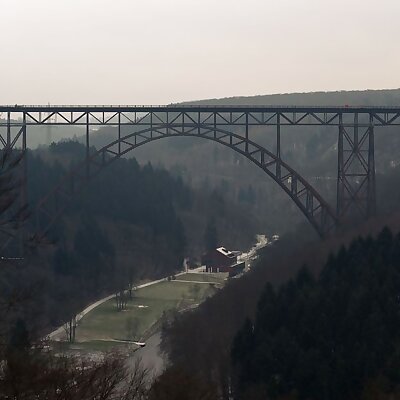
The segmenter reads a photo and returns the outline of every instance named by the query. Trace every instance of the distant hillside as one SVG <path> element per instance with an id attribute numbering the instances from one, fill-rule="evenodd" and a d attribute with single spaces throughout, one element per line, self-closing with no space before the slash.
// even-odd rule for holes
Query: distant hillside
<path id="1" fill-rule="evenodd" d="M 183 103 L 184 104 L 204 104 L 215 105 L 219 104 L 230 105 L 283 105 L 306 106 L 316 105 L 323 106 L 339 106 L 343 105 L 356 106 L 361 105 L 365 106 L 374 105 L 400 105 L 400 88 L 398 89 L 376 90 L 350 91 L 318 92 L 292 93 L 250 96 L 244 96 L 216 99 L 209 99 Z"/>
<path id="2" fill-rule="evenodd" d="M 140 166 L 134 158 L 117 160 L 96 177 L 82 193 L 78 194 L 53 227 L 48 238 L 53 245 L 42 247 L 43 272 L 47 281 L 42 287 L 47 306 L 42 318 L 48 319 L 47 324 L 57 325 L 61 319 L 85 306 L 88 302 L 144 279 L 163 277 L 174 274 L 177 270 L 181 270 L 184 258 L 189 257 L 192 262 L 197 262 L 205 248 L 205 234 L 207 225 L 213 223 L 216 227 L 218 243 L 234 249 L 246 249 L 252 244 L 259 227 L 256 218 L 249 213 L 243 213 L 244 206 L 217 191 L 194 191 L 178 177 L 172 175 L 162 168 L 156 168 L 149 164 Z M 85 155 L 85 148 L 81 143 L 68 141 L 28 153 L 29 206 L 33 209 L 36 203 L 55 186 L 66 173 L 70 165 L 77 164 Z M 71 299 L 66 303 L 62 300 L 66 298 Z"/>
<path id="3" fill-rule="evenodd" d="M 173 222 L 176 217 L 181 220 L 186 245 L 186 256 L 199 256 L 204 249 L 203 233 L 208 220 L 214 219 L 218 227 L 219 239 L 229 247 L 240 248 L 252 241 L 257 229 L 254 216 L 243 211 L 246 207 L 235 199 L 230 199 L 223 191 L 213 190 L 193 190 L 178 177 L 172 175 L 161 167 L 155 167 L 150 163 L 140 167 L 135 158 L 116 160 L 96 177 L 81 194 L 77 195 L 70 207 L 66 210 L 65 217 L 75 217 L 86 210 L 95 216 L 118 223 L 131 223 L 147 229 L 151 228 L 157 234 L 165 234 L 172 236 L 168 230 L 173 228 Z M 29 153 L 29 193 L 32 206 L 64 176 L 72 165 L 78 164 L 85 156 L 85 147 L 77 141 L 64 141 Z M 243 240 L 238 232 L 244 233 Z M 245 194 L 245 201 L 251 201 L 251 198 L 247 199 Z"/>
<path id="4" fill-rule="evenodd" d="M 288 198 L 265 174 L 246 159 L 233 151 L 208 141 L 194 138 L 171 138 L 158 141 L 137 149 L 128 156 L 134 156 L 142 165 L 150 161 L 154 164 L 163 166 L 176 175 L 180 176 L 192 186 L 202 188 L 206 187 L 219 188 L 235 199 L 243 199 L 243 193 L 251 191 L 254 195 L 254 201 L 248 205 L 258 216 L 265 229 L 271 231 L 284 232 L 292 229 L 297 223 L 306 221 L 303 216 Z M 336 150 L 337 136 L 337 129 L 326 127 L 283 127 L 282 132 L 282 158 L 295 168 L 335 206 L 336 170 L 337 156 Z M 232 105 L 400 105 L 400 89 L 393 90 L 377 90 L 304 93 L 213 99 L 189 102 L 184 104 Z M 379 173 L 385 173 L 400 162 L 400 136 L 395 128 L 385 128 L 384 135 L 382 129 L 376 128 L 376 168 Z M 257 128 L 251 129 L 250 134 L 253 139 L 270 149 L 274 148 L 275 129 L 271 127 L 263 129 Z M 115 138 L 116 133 L 111 129 L 100 129 L 92 139 L 92 143 L 99 148 L 109 141 L 111 136 Z"/>

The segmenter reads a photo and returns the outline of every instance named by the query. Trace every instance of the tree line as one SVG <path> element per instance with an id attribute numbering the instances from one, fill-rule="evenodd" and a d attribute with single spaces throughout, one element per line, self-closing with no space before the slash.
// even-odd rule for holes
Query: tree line
<path id="1" fill-rule="evenodd" d="M 355 239 L 348 248 L 342 247 L 337 254 L 330 256 L 320 274 L 317 278 L 304 266 L 293 279 L 276 290 L 271 284 L 267 284 L 258 303 L 254 322 L 246 320 L 234 339 L 231 352 L 235 399 L 280 399 L 284 398 L 326 400 L 336 399 L 351 400 L 372 398 L 372 393 L 381 398 L 392 398 L 400 395 L 400 333 L 399 295 L 400 281 L 400 233 L 394 236 L 386 227 L 375 239 L 369 237 Z"/>

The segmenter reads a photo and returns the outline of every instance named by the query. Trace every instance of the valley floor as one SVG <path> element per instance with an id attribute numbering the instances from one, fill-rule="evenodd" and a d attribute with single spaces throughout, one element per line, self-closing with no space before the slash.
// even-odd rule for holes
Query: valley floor
<path id="1" fill-rule="evenodd" d="M 114 296 L 107 297 L 105 301 L 93 308 L 80 319 L 76 331 L 76 341 L 72 344 L 68 344 L 64 341 L 66 337 L 65 331 L 59 329 L 56 337 L 52 334 L 53 344 L 55 348 L 79 351 L 106 351 L 116 347 L 122 350 L 136 350 L 138 346 L 131 342 L 143 342 L 156 331 L 165 313 L 184 310 L 195 307 L 207 297 L 213 295 L 217 289 L 221 288 L 227 278 L 227 274 L 211 274 L 190 272 L 176 275 L 176 279 L 155 281 L 151 284 L 146 284 L 133 291 L 133 298 L 129 301 L 125 310 L 117 311 L 116 304 Z"/>
<path id="2" fill-rule="evenodd" d="M 117 311 L 115 296 L 111 295 L 92 304 L 79 314 L 75 342 L 70 344 L 66 340 L 66 331 L 62 326 L 49 335 L 53 349 L 57 352 L 66 351 L 94 355 L 105 351 L 116 350 L 128 353 L 137 352 L 139 357 L 143 353 L 154 353 L 154 358 L 159 358 L 158 351 L 159 336 L 157 336 L 164 318 L 168 317 L 168 313 L 185 311 L 196 307 L 208 297 L 212 295 L 224 285 L 228 277 L 226 273 L 204 273 L 201 268 L 179 273 L 172 277 L 145 283 L 135 287 L 132 298 L 128 302 L 125 310 Z M 257 242 L 248 253 L 243 253 L 240 258 L 249 266 L 251 261 L 256 257 L 256 251 L 269 242 L 264 235 L 257 235 Z M 146 342 L 146 347 L 138 351 L 139 347 L 137 342 Z M 155 345 L 151 346 L 154 341 Z"/>

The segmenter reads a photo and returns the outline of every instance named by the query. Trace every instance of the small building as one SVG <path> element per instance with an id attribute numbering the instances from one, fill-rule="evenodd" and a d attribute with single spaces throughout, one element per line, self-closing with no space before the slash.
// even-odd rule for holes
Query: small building
<path id="1" fill-rule="evenodd" d="M 212 250 L 205 254 L 202 258 L 202 263 L 205 267 L 206 272 L 213 273 L 228 273 L 230 278 L 242 272 L 245 268 L 245 262 L 238 262 L 238 255 L 240 255 L 240 252 L 232 251 L 227 250 L 225 247 L 219 247 L 219 248 Z"/>

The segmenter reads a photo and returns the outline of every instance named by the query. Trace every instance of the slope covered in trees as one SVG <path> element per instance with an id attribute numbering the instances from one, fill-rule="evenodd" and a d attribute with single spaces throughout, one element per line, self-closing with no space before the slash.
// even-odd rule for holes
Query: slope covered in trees
<path id="1" fill-rule="evenodd" d="M 67 321 L 77 312 L 90 302 L 102 296 L 127 287 L 141 280 L 171 275 L 182 268 L 183 258 L 188 257 L 195 261 L 206 247 L 204 240 L 207 222 L 212 220 L 217 228 L 216 237 L 222 244 L 235 248 L 249 245 L 253 239 L 257 226 L 248 214 L 243 215 L 240 204 L 236 204 L 217 191 L 194 191 L 178 177 L 174 177 L 162 168 L 155 168 L 150 164 L 140 166 L 135 159 L 122 159 L 116 161 L 103 171 L 88 186 L 86 190 L 76 196 L 61 218 L 57 221 L 49 235 L 50 244 L 40 246 L 36 261 L 30 260 L 31 265 L 20 268 L 18 273 L 1 274 L 6 286 L 14 286 L 19 277 L 25 279 L 27 288 L 33 283 L 31 309 L 25 310 L 23 318 L 30 318 L 29 314 L 37 315 L 33 311 L 41 308 L 42 312 L 35 322 L 35 330 L 58 325 L 63 321 Z M 36 203 L 59 182 L 70 166 L 79 162 L 85 156 L 85 147 L 77 142 L 61 142 L 28 154 L 29 207 L 33 210 Z M 33 218 L 29 229 L 35 230 Z M 241 216 L 234 219 L 236 213 Z M 39 296 L 37 287 L 41 287 Z"/>
<path id="2" fill-rule="evenodd" d="M 295 276 L 302 265 L 307 265 L 312 274 L 317 276 L 331 253 L 336 254 L 344 244 L 347 248 L 355 237 L 361 235 L 375 237 L 386 224 L 394 232 L 400 231 L 400 216 L 396 202 L 399 197 L 398 188 L 399 172 L 395 168 L 392 173 L 385 176 L 379 195 L 380 202 L 390 213 L 373 218 L 360 226 L 341 232 L 325 241 L 312 241 L 300 230 L 292 234 L 285 234 L 275 245 L 264 248 L 257 263 L 253 266 L 252 271 L 239 280 L 234 280 L 215 296 L 203 304 L 194 312 L 177 317 L 174 322 L 164 327 L 163 348 L 167 353 L 174 368 L 181 368 L 185 370 L 195 363 L 197 367 L 194 372 L 202 382 L 213 382 L 224 395 L 228 397 L 232 373 L 231 348 L 235 335 L 241 329 L 247 317 L 254 321 L 257 311 L 257 304 L 265 286 L 269 282 L 277 290 L 282 285 Z M 358 255 L 354 262 L 364 262 Z M 362 265 L 355 264 L 361 269 Z"/>
<path id="3" fill-rule="evenodd" d="M 304 266 L 298 273 L 296 277 L 276 290 L 271 284 L 267 284 L 258 303 L 254 324 L 247 320 L 234 339 L 232 350 L 233 371 L 236 399 L 250 399 L 282 398 L 326 400 L 335 399 L 351 400 L 372 398 L 379 393 L 382 399 L 400 395 L 400 333 L 399 295 L 400 281 L 400 234 L 394 237 L 388 229 L 384 229 L 377 238 L 355 239 L 348 248 L 342 247 L 338 253 L 329 257 L 317 279 Z"/>

